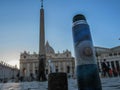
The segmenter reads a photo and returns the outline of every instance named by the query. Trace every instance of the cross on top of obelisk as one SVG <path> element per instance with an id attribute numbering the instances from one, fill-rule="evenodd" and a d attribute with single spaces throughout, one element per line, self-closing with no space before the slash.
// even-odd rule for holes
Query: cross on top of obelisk
<path id="1" fill-rule="evenodd" d="M 41 8 L 43 8 L 43 0 L 41 0 Z"/>

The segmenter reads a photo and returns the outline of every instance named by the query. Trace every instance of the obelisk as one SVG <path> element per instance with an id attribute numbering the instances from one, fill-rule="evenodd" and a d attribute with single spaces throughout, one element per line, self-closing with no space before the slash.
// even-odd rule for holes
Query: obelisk
<path id="1" fill-rule="evenodd" d="M 45 49 L 45 36 L 44 23 L 44 13 L 43 4 L 43 0 L 41 0 L 41 4 L 40 15 L 40 34 L 39 41 L 40 39 L 39 44 L 39 54 L 38 58 L 39 62 L 38 73 L 38 81 L 45 81 L 46 80 L 45 69 L 46 56 Z"/>

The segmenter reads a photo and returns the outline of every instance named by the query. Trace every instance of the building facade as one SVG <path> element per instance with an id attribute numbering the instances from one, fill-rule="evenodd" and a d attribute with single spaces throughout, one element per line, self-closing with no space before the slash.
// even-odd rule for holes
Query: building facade
<path id="1" fill-rule="evenodd" d="M 119 75 L 120 73 L 120 46 L 116 46 L 118 47 L 109 48 L 97 47 L 95 47 L 96 55 L 97 63 L 98 61 L 99 70 L 102 71 L 102 63 L 105 62 L 109 68 L 113 71 L 114 69 Z"/>
<path id="2" fill-rule="evenodd" d="M 17 66 L 12 66 L 2 61 L 0 63 L 0 81 L 4 81 L 5 79 L 5 81 L 11 79 L 15 79 L 16 78 L 18 73 L 19 73 L 19 68 L 18 70 Z"/>
<path id="3" fill-rule="evenodd" d="M 67 50 L 62 53 L 55 53 L 54 49 L 50 46 L 48 42 L 46 44 L 46 64 L 45 71 L 47 76 L 50 72 L 66 72 L 67 74 L 71 76 L 75 75 L 75 59 L 76 58 L 72 57 L 71 52 Z M 95 47 L 96 54 L 96 58 L 98 65 L 100 73 L 101 71 L 102 73 L 102 64 L 105 60 L 108 67 L 109 66 L 110 69 L 115 70 L 120 74 L 120 46 L 116 46 L 118 47 L 109 48 L 99 47 Z M 21 53 L 20 58 L 20 72 L 21 76 L 26 77 L 30 77 L 30 76 L 32 73 L 35 78 L 38 72 L 38 54 L 35 53 L 31 54 L 29 52 L 23 51 L 25 52 Z"/>
<path id="4" fill-rule="evenodd" d="M 57 52 L 59 53 L 55 53 L 54 49 L 50 46 L 48 42 L 47 42 L 45 47 L 46 51 L 46 61 L 45 72 L 48 77 L 48 74 L 51 72 L 64 72 L 68 74 L 69 76 L 73 76 L 74 75 L 75 61 L 74 57 L 72 57 L 71 52 L 68 50 L 62 52 L 64 53 Z M 38 74 L 38 54 L 35 53 L 31 54 L 29 52 L 23 51 L 25 52 L 21 53 L 20 58 L 20 75 L 26 78 L 28 78 L 32 76 L 32 77 L 36 78 Z"/>

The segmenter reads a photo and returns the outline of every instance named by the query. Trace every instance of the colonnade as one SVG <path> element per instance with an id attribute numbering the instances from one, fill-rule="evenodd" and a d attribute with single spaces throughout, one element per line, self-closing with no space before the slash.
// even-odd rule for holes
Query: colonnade
<path id="1" fill-rule="evenodd" d="M 74 75 L 74 66 L 76 65 L 73 65 L 73 62 L 67 61 L 59 61 L 55 60 L 57 61 L 51 61 L 52 66 L 54 67 L 54 71 L 52 72 L 65 72 L 72 76 Z M 32 74 L 35 79 L 38 73 L 38 63 L 36 62 L 28 62 L 26 63 L 21 63 L 20 66 L 20 70 L 21 76 L 26 77 L 30 77 L 30 74 Z M 47 74 L 51 73 L 52 70 L 50 70 L 51 68 L 51 66 L 47 60 L 45 70 L 46 75 L 49 75 Z"/>

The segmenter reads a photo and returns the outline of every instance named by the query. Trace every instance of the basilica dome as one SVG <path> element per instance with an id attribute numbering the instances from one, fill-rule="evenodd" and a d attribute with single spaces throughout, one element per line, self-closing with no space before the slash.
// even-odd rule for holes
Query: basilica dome
<path id="1" fill-rule="evenodd" d="M 45 49 L 46 47 L 46 53 L 49 54 L 55 54 L 54 50 L 49 44 L 47 40 L 46 44 Z"/>

